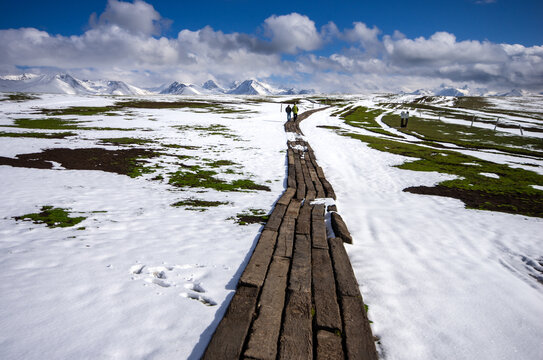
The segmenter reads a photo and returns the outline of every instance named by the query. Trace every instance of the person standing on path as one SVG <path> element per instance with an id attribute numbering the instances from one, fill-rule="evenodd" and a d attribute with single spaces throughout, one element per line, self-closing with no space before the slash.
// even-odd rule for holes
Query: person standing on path
<path id="1" fill-rule="evenodd" d="M 291 119 L 291 110 L 292 112 L 290 105 L 287 105 L 286 109 L 285 110 L 287 114 L 287 121 L 290 121 Z"/>
<path id="2" fill-rule="evenodd" d="M 295 102 L 292 109 L 294 120 L 295 121 L 297 120 L 298 112 L 298 108 L 296 103 Z"/>
<path id="3" fill-rule="evenodd" d="M 407 126 L 409 118 L 409 111 L 407 111 L 406 113 L 405 111 L 404 117 L 405 123 L 404 121 L 403 127 L 407 128 Z"/>
<path id="4" fill-rule="evenodd" d="M 401 119 L 400 127 L 402 128 L 404 127 L 404 123 L 405 113 L 404 111 L 401 111 L 400 115 Z"/>

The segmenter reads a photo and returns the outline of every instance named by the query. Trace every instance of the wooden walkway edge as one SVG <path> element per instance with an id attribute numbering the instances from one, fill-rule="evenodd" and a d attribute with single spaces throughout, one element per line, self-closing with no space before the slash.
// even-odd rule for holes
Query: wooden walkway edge
<path id="1" fill-rule="evenodd" d="M 378 358 L 374 341 L 359 287 L 343 243 L 353 243 L 346 225 L 334 205 L 327 207 L 312 200 L 326 198 L 336 199 L 333 188 L 326 179 L 309 144 L 303 138 L 299 123 L 321 108 L 300 114 L 297 120 L 285 123 L 285 131 L 295 134 L 295 141 L 288 141 L 288 187 L 277 202 L 262 232 L 248 264 L 239 280 L 236 292 L 223 318 L 216 329 L 202 359 L 364 359 L 373 360 Z M 327 234 L 326 218 L 330 219 L 334 234 Z"/>

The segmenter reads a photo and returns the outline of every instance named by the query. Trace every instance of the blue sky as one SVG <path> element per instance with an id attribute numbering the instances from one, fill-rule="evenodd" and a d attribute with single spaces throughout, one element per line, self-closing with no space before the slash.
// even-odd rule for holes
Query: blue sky
<path id="1" fill-rule="evenodd" d="M 243 0 L 199 1 L 133 0 L 70 1 L 58 0 L 53 2 L 20 0 L 0 2 L 0 40 L 5 40 L 0 49 L 6 53 L 0 57 L 0 72 L 29 71 L 68 71 L 80 76 L 92 77 L 116 75 L 145 86 L 168 80 L 169 75 L 179 81 L 196 82 L 211 78 L 222 82 L 251 77 L 267 80 L 284 79 L 292 86 L 308 85 L 329 91 L 382 90 L 406 90 L 443 84 L 503 88 L 515 87 L 538 91 L 542 90 L 543 72 L 538 62 L 543 52 L 543 0 L 501 0 L 321 1 L 255 1 Z M 359 85 L 342 88 L 341 84 L 349 77 Z M 128 61 L 119 49 L 124 49 L 133 61 Z M 149 55 L 141 56 L 152 50 L 158 58 Z"/>

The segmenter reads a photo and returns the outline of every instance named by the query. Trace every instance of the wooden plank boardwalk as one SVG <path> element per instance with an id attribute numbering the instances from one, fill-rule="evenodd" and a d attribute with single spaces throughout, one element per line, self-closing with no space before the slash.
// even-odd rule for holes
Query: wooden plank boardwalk
<path id="1" fill-rule="evenodd" d="M 219 324 L 202 358 L 205 359 L 377 359 L 377 352 L 361 294 L 343 243 L 353 241 L 335 205 L 311 204 L 317 198 L 335 198 L 334 190 L 324 175 L 309 144 L 297 135 L 295 141 L 288 141 L 288 187 L 277 202 L 260 236 L 251 258 L 238 283 L 236 292 L 223 318 Z M 296 122 L 292 121 L 285 124 L 285 131 L 303 136 L 298 124 L 320 108 L 300 114 Z M 325 219 L 329 217 L 335 237 L 328 236 Z"/>

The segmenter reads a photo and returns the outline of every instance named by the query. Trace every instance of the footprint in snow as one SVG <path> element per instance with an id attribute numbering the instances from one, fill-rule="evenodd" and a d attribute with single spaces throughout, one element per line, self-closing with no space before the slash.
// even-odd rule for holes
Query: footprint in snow
<path id="1" fill-rule="evenodd" d="M 199 301 L 200 302 L 207 306 L 214 306 L 218 304 L 213 300 L 212 299 L 207 297 L 200 294 L 189 292 L 185 292 L 180 294 L 180 296 Z"/>

